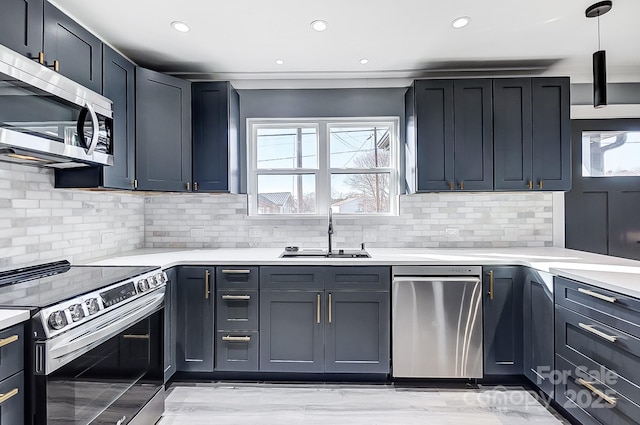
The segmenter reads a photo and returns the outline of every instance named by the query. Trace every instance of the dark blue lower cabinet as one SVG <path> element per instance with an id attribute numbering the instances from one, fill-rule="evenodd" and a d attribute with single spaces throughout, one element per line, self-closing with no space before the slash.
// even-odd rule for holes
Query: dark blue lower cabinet
<path id="1" fill-rule="evenodd" d="M 484 297 L 483 301 L 484 321 L 484 373 L 488 375 L 521 375 L 523 371 L 523 318 L 522 314 L 523 296 L 523 287 L 522 268 L 518 266 L 500 266 L 496 267 L 483 267 L 483 283 Z"/>
<path id="2" fill-rule="evenodd" d="M 320 373 L 324 372 L 324 333 L 325 321 L 323 291 L 270 291 L 261 291 L 260 298 L 260 370 L 268 372 L 297 372 Z"/>
<path id="3" fill-rule="evenodd" d="M 177 279 L 177 267 L 166 270 L 168 280 L 165 289 L 164 331 L 164 382 L 166 383 L 173 375 L 176 371 L 176 362 L 177 350 L 176 344 L 177 322 L 177 288 L 178 284 Z"/>
<path id="4" fill-rule="evenodd" d="M 26 422 L 24 421 L 25 405 L 24 378 L 24 372 L 21 371 L 1 381 L 0 382 L 0 395 L 2 399 L 0 406 L 0 425 L 22 425 Z"/>

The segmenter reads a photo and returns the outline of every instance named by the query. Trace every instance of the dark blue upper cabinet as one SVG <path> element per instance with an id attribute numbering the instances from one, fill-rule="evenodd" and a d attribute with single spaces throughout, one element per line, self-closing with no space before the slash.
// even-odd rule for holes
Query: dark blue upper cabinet
<path id="1" fill-rule="evenodd" d="M 5 46 L 25 56 L 32 58 L 37 58 L 42 49 L 43 36 L 43 0 L 2 0 L 0 7 L 0 44 Z"/>
<path id="2" fill-rule="evenodd" d="M 239 193 L 239 157 L 238 153 L 239 117 L 239 95 L 229 82 L 209 82 L 205 83 L 193 83 L 192 88 L 193 143 L 193 191 Z"/>
<path id="3" fill-rule="evenodd" d="M 57 63 L 61 74 L 98 93 L 102 93 L 102 42 L 79 24 L 48 2 L 44 4 L 44 32 L 43 43 L 46 64 L 53 67 Z"/>
<path id="4" fill-rule="evenodd" d="M 191 82 L 142 68 L 136 68 L 136 168 L 137 188 L 143 190 L 176 191 L 191 191 Z"/>
<path id="5" fill-rule="evenodd" d="M 569 78 L 564 77 L 556 78 L 534 78 L 498 79 L 494 80 L 494 133 L 495 155 L 495 190 L 569 190 L 571 185 L 570 142 L 571 133 L 570 124 Z"/>
<path id="6" fill-rule="evenodd" d="M 410 116 L 406 119 L 415 127 L 410 133 L 415 134 L 415 147 L 417 191 L 478 190 L 493 190 L 492 100 L 491 80 L 485 79 L 473 80 L 417 80 L 413 87 L 413 104 L 405 105 Z M 409 145 L 414 143 L 411 139 Z"/>

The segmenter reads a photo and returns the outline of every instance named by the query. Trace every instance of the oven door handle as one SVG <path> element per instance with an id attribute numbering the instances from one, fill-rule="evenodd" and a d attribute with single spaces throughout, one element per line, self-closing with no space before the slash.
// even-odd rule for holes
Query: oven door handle
<path id="1" fill-rule="evenodd" d="M 97 318 L 95 323 L 91 323 L 91 327 L 79 327 L 52 339 L 46 343 L 46 356 L 44 368 L 45 374 L 49 374 L 125 330 L 129 327 L 157 310 L 162 306 L 164 298 L 164 287 L 145 297 L 130 303 L 120 309 L 115 310 L 101 318 Z"/>

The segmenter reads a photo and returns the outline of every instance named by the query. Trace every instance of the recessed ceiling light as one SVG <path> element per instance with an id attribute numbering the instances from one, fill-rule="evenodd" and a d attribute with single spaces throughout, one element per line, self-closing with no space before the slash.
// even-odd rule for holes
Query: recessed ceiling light
<path id="1" fill-rule="evenodd" d="M 280 59 L 276 59 L 275 62 L 278 65 L 282 65 L 284 64 L 284 60 Z"/>
<path id="2" fill-rule="evenodd" d="M 175 21 L 171 23 L 172 28 L 179 32 L 188 32 L 190 31 L 190 27 L 185 23 L 180 21 Z"/>
<path id="3" fill-rule="evenodd" d="M 366 58 L 363 58 L 359 60 L 360 64 L 363 64 L 364 65 L 368 63 L 370 61 Z"/>
<path id="4" fill-rule="evenodd" d="M 328 24 L 326 21 L 322 20 L 313 20 L 315 21 L 311 22 L 311 27 L 316 31 L 321 32 L 326 30 L 328 26 Z"/>
<path id="5" fill-rule="evenodd" d="M 459 29 L 464 27 L 468 25 L 470 23 L 471 19 L 468 17 L 460 17 L 455 19 L 452 23 L 453 28 Z"/>

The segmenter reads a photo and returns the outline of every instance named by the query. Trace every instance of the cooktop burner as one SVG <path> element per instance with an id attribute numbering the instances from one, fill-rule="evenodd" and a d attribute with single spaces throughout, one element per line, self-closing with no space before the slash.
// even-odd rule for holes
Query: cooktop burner
<path id="1" fill-rule="evenodd" d="M 66 261 L 0 272 L 0 306 L 36 307 L 41 308 L 47 307 L 113 284 L 122 281 L 159 269 L 153 266 L 72 266 Z"/>

